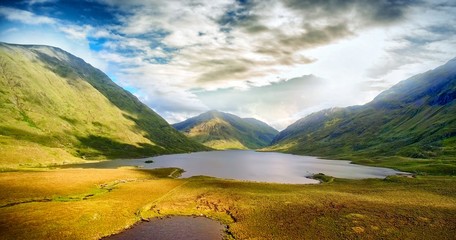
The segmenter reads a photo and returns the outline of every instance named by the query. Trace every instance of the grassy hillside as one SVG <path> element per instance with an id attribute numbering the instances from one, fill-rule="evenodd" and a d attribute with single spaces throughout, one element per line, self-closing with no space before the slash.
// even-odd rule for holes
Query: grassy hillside
<path id="1" fill-rule="evenodd" d="M 88 64 L 81 59 L 57 48 L 42 46 L 26 46 L 1 43 L 0 48 L 0 121 L 0 164 L 4 167 L 31 166 L 53 164 L 96 158 L 140 157 L 167 153 L 184 152 L 207 149 L 206 147 L 191 141 L 174 129 L 163 119 L 135 97 L 112 82 L 104 73 Z"/>
<path id="2" fill-rule="evenodd" d="M 443 174 L 456 174 L 456 59 L 436 69 L 413 77 L 398 84 L 381 94 L 371 102 L 366 105 L 346 108 L 339 108 L 324 110 L 310 115 L 296 122 L 283 131 L 274 139 L 273 144 L 269 149 L 300 154 L 306 154 L 351 159 L 361 163 L 399 168 L 401 170 Z"/>
<path id="3" fill-rule="evenodd" d="M 183 122 L 172 125 L 178 130 L 182 132 L 191 139 L 202 143 L 207 146 L 218 149 L 254 149 L 266 146 L 270 143 L 278 131 L 271 127 L 265 123 L 253 118 L 241 118 L 232 114 L 215 111 L 210 111 L 189 119 Z"/>

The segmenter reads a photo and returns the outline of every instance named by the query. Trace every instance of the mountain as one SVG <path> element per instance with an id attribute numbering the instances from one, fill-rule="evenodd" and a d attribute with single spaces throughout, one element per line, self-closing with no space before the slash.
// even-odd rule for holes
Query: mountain
<path id="1" fill-rule="evenodd" d="M 173 125 L 176 129 L 182 132 L 191 139 L 199 142 L 209 147 L 217 149 L 255 149 L 264 147 L 268 145 L 279 132 L 265 123 L 253 118 L 241 118 L 235 115 L 221 112 L 213 110 Z"/>
<path id="2" fill-rule="evenodd" d="M 391 156 L 404 157 L 396 159 L 421 159 L 420 164 L 428 164 L 434 167 L 440 167 L 445 171 L 451 171 L 455 172 L 456 168 L 456 99 L 456 58 L 443 65 L 430 71 L 415 76 L 401 82 L 380 94 L 372 101 L 364 105 L 345 108 L 333 108 L 314 113 L 295 122 L 277 135 L 268 149 L 292 153 L 351 159 L 363 159 L 364 163 L 381 164 L 388 166 L 379 159 L 392 159 Z M 429 161 L 425 159 L 438 159 L 446 162 Z M 398 168 L 407 169 L 407 162 Z"/>
<path id="3" fill-rule="evenodd" d="M 114 83 L 101 71 L 91 66 L 83 60 L 55 47 L 31 45 L 17 45 L 0 43 L 0 150 L 0 165 L 5 166 L 48 164 L 80 160 L 80 158 L 112 158 L 137 157 L 202 150 L 209 148 L 190 140 L 170 126 L 166 121 L 131 94 Z"/>

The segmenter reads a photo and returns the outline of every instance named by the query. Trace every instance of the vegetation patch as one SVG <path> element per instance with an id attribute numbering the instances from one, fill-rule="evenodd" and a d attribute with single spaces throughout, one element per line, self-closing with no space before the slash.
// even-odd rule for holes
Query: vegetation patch
<path id="1" fill-rule="evenodd" d="M 315 174 L 310 178 L 318 180 L 322 183 L 330 183 L 334 181 L 334 177 L 330 176 L 328 176 L 322 173 L 317 173 L 319 174 Z"/>

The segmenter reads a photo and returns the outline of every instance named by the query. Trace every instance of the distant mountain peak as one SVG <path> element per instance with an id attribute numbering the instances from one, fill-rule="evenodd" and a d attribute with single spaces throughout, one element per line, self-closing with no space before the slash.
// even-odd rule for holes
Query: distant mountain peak
<path id="1" fill-rule="evenodd" d="M 176 129 L 182 132 L 192 139 L 211 147 L 219 149 L 253 149 L 267 146 L 278 132 L 278 131 L 261 121 L 253 118 L 241 118 L 233 114 L 226 113 L 215 110 L 211 110 L 197 116 L 173 125 Z"/>

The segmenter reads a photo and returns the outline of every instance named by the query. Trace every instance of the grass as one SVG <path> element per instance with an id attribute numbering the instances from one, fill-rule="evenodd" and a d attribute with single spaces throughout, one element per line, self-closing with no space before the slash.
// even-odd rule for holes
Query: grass
<path id="1" fill-rule="evenodd" d="M 328 176 L 322 173 L 317 173 L 319 174 L 315 174 L 311 177 L 314 179 L 318 180 L 322 183 L 329 183 L 333 182 L 335 178 L 331 176 Z"/>
<path id="2" fill-rule="evenodd" d="M 454 179 L 421 178 L 417 179 L 394 178 L 386 180 L 367 180 L 359 181 L 339 180 L 334 183 L 314 186 L 250 183 L 199 178 L 186 184 L 185 188 L 162 200 L 155 208 L 160 210 L 160 214 L 193 214 L 198 211 L 210 210 L 229 214 L 237 221 L 230 224 L 230 230 L 233 236 L 238 239 L 254 238 L 265 239 L 341 239 L 388 238 L 415 239 L 452 239 L 455 229 L 454 217 L 456 213 Z"/>
<path id="3" fill-rule="evenodd" d="M 72 155 L 63 149 L 58 147 L 48 146 L 44 146 L 38 143 L 24 141 L 10 137 L 0 135 L 0 172 L 28 168 L 32 168 L 65 164 L 68 163 L 73 163 L 82 162 L 83 160 Z"/>
<path id="4" fill-rule="evenodd" d="M 273 151 L 287 153 L 291 153 L 300 155 L 321 157 L 325 159 L 330 159 L 349 160 L 356 164 L 379 167 L 384 167 L 406 172 L 412 173 L 416 175 L 448 176 L 456 176 L 456 160 L 453 156 L 446 158 L 414 158 L 394 155 L 392 156 L 381 156 L 383 155 L 374 156 L 358 155 L 354 153 L 330 154 L 322 152 L 310 154 L 304 151 L 295 151 L 289 152 L 288 150 L 267 148 L 260 151 Z M 289 142 L 287 146 L 293 146 Z"/>
<path id="5" fill-rule="evenodd" d="M 158 178 L 169 174 L 175 169 L 168 169 L 157 171 L 139 171 L 127 169 L 107 170 L 78 170 L 59 170 L 40 172 L 16 172 L 4 173 L 0 175 L 2 190 L 1 204 L 16 202 L 30 202 L 0 208 L 0 230 L 3 234 L 0 238 L 13 239 L 94 239 L 111 234 L 133 224 L 139 219 L 135 213 L 144 205 L 152 200 L 165 194 L 183 182 L 169 178 Z M 53 200 L 46 202 L 34 201 L 44 198 L 49 198 Z M 84 200 L 73 197 L 92 195 Z M 104 191 L 102 189 L 112 189 Z"/>
<path id="6" fill-rule="evenodd" d="M 391 168 L 420 175 L 449 175 L 456 176 L 456 160 L 452 159 L 445 160 L 439 159 L 422 159 L 412 158 L 397 156 L 383 157 L 369 158 L 367 161 L 365 157 L 352 156 L 347 158 L 351 160 L 355 163 L 365 165 Z"/>
<path id="7" fill-rule="evenodd" d="M 174 179 L 182 171 L 175 169 L 146 170 L 124 169 L 67 169 L 33 172 L 9 172 L 0 174 L 0 206 L 0 239 L 95 239 L 121 231 L 143 218 L 177 215 L 205 215 L 229 225 L 230 237 L 238 239 L 400 239 L 452 239 L 456 234 L 456 177 L 420 176 L 416 178 L 392 177 L 385 179 L 348 180 L 323 177 L 332 180 L 320 185 L 297 185 L 258 183 L 216 179 L 208 177 L 194 177 L 187 179 Z"/>
<path id="8" fill-rule="evenodd" d="M 204 142 L 204 145 L 210 147 L 214 149 L 221 150 L 233 150 L 235 149 L 240 150 L 244 150 L 249 149 L 242 144 L 242 143 L 237 140 L 233 139 L 221 139 L 219 140 L 212 140 Z M 198 141 L 196 140 L 198 139 L 194 138 L 192 139 Z"/>

